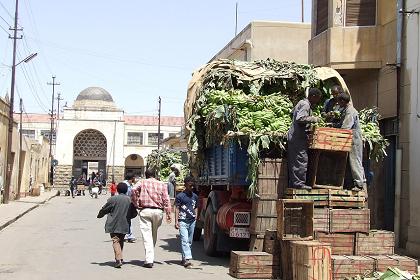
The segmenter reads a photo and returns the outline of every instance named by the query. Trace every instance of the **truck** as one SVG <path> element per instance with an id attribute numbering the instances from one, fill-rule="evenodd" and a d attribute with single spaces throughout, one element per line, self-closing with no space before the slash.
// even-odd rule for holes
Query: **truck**
<path id="1" fill-rule="evenodd" d="M 241 104 L 235 101 L 228 106 L 214 106 L 214 112 L 199 108 L 205 100 L 204 95 L 212 91 L 220 91 L 227 84 L 228 90 L 236 92 L 246 91 L 256 94 L 252 87 L 259 88 L 258 92 L 268 95 L 282 94 L 281 86 L 296 93 L 294 104 L 305 94 L 306 87 L 317 86 L 328 94 L 328 87 L 339 84 L 348 94 L 348 88 L 339 73 L 329 67 L 314 67 L 268 61 L 258 62 L 242 62 L 223 60 L 217 60 L 205 65 L 195 72 L 189 85 L 187 97 L 184 106 L 184 115 L 186 122 L 185 131 L 188 142 L 189 166 L 196 179 L 196 188 L 199 198 L 198 218 L 194 235 L 195 242 L 203 236 L 204 253 L 211 256 L 237 249 L 250 249 L 250 238 L 257 228 L 255 215 L 258 199 L 267 194 L 262 194 L 258 178 L 268 178 L 277 188 L 269 198 L 275 200 L 279 198 L 281 190 L 287 187 L 287 171 L 284 154 L 284 134 L 280 137 L 283 142 L 264 144 L 265 148 L 258 151 L 257 160 L 250 144 L 254 139 L 267 139 L 266 135 L 273 136 L 276 132 L 264 131 L 235 130 L 224 121 L 237 113 Z M 265 174 L 265 168 L 256 168 L 254 164 L 263 165 L 267 163 L 281 166 L 282 172 Z M 215 125 L 208 116 L 220 115 L 219 109 L 224 114 Z M 219 128 L 222 135 L 216 142 L 208 139 L 218 132 Z M 257 226 L 263 228 L 276 227 L 275 223 Z M 257 178 L 252 178 L 250 168 L 255 173 Z M 310 71 L 310 77 L 305 75 L 306 71 Z M 220 129 L 223 124 L 229 129 Z M 250 193 L 251 186 L 255 191 Z M 207 118 L 202 112 L 208 113 Z M 207 136 L 195 135 L 201 133 Z"/>

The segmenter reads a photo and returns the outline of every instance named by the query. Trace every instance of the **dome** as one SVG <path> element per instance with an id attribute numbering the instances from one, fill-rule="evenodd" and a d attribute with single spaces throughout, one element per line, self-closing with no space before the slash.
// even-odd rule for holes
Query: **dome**
<path id="1" fill-rule="evenodd" d="M 75 109 L 95 111 L 115 111 L 116 107 L 111 94 L 104 89 L 99 87 L 88 87 L 79 93 L 75 101 L 73 106 Z"/>
<path id="2" fill-rule="evenodd" d="M 113 99 L 111 95 L 105 89 L 98 87 L 89 87 L 80 92 L 76 99 L 77 101 L 86 100 L 93 100 L 104 101 L 113 102 Z"/>

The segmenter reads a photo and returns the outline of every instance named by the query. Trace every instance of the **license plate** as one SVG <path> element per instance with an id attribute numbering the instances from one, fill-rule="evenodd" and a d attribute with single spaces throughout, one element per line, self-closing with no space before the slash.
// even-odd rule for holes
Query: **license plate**
<path id="1" fill-rule="evenodd" d="M 230 227 L 230 232 L 229 236 L 231 237 L 238 238 L 250 238 L 250 233 L 248 228 L 242 228 L 232 227 L 231 229 Z"/>

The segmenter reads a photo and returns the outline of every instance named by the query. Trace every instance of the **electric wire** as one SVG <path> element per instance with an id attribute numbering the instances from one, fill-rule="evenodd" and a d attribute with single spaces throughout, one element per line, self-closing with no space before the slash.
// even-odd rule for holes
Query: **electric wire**
<path id="1" fill-rule="evenodd" d="M 14 18 L 8 10 L 3 4 L 3 3 L 0 2 L 0 6 L 4 9 L 11 19 L 13 20 Z"/>

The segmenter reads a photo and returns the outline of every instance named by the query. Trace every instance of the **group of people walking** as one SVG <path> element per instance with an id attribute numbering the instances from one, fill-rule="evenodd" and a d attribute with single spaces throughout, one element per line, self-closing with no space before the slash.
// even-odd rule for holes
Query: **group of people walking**
<path id="1" fill-rule="evenodd" d="M 293 114 L 292 125 L 288 132 L 288 147 L 289 185 L 294 188 L 305 189 L 312 189 L 306 183 L 306 177 L 308 165 L 308 150 L 309 146 L 308 139 L 308 135 L 311 125 L 320 121 L 320 118 L 314 115 L 312 110 L 320 103 L 322 95 L 321 91 L 316 88 L 310 88 L 307 97 L 297 103 L 293 110 Z M 323 113 L 327 120 L 332 123 L 333 127 L 352 130 L 352 146 L 349 155 L 348 163 L 350 167 L 351 175 L 353 183 L 349 188 L 355 191 L 360 191 L 364 189 L 366 185 L 365 175 L 362 163 L 363 151 L 362 133 L 357 110 L 352 106 L 349 94 L 344 91 L 341 86 L 336 85 L 331 88 L 332 98 L 325 103 Z"/>
<path id="2" fill-rule="evenodd" d="M 123 264 L 123 249 L 125 240 L 131 241 L 134 238 L 131 220 L 138 216 L 140 221 L 140 227 L 145 253 L 145 260 L 143 266 L 147 268 L 152 268 L 154 263 L 155 257 L 154 248 L 156 244 L 158 236 L 158 228 L 162 225 L 164 217 L 167 223 L 172 223 L 172 209 L 167 184 L 156 179 L 156 169 L 147 169 L 145 173 L 146 179 L 142 179 L 136 182 L 135 177 L 129 173 L 126 177 L 125 180 L 117 185 L 117 189 L 118 195 L 111 196 L 99 212 L 97 217 L 101 218 L 108 215 L 105 225 L 105 232 L 110 234 L 113 244 L 115 259 L 115 267 L 120 268 Z M 175 202 L 175 228 L 179 229 L 181 253 L 181 264 L 187 268 L 191 267 L 191 261 L 192 257 L 191 248 L 194 229 L 197 216 L 197 202 L 198 198 L 196 194 L 192 192 L 194 181 L 193 177 L 188 176 L 184 179 L 185 191 L 177 195 Z"/>

